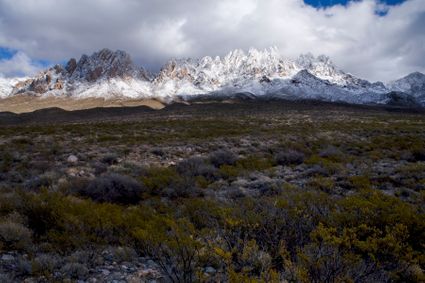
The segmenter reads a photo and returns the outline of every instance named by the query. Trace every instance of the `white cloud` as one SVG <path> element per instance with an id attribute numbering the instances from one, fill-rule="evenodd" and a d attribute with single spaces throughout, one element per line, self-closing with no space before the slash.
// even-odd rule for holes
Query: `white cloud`
<path id="1" fill-rule="evenodd" d="M 307 5 L 301 0 L 176 0 L 90 0 L 0 0 L 0 46 L 22 50 L 32 58 L 58 61 L 92 52 L 105 47 L 126 50 L 140 63 L 151 68 L 162 64 L 171 57 L 197 57 L 207 55 L 222 55 L 235 48 L 247 49 L 251 47 L 262 48 L 276 45 L 283 54 L 292 57 L 308 52 L 328 55 L 344 70 L 372 80 L 390 80 L 414 71 L 425 71 L 425 0 L 409 0 L 398 6 L 384 6 L 373 0 L 356 1 L 346 6 L 335 6 L 325 9 L 316 9 Z M 378 16 L 377 11 L 389 11 L 385 16 Z"/>
<path id="2" fill-rule="evenodd" d="M 32 62 L 32 61 L 25 53 L 21 52 L 17 52 L 16 54 L 9 59 L 4 59 L 0 60 L 0 75 L 8 77 L 23 76 L 32 75 L 36 73 L 36 72 L 40 70 L 40 66 Z"/>

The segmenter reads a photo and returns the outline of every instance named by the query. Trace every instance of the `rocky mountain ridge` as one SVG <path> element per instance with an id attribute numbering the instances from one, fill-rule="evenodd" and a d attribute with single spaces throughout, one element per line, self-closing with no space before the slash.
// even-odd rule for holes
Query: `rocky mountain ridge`
<path id="1" fill-rule="evenodd" d="M 0 77 L 0 97 L 4 98 L 21 94 L 44 97 L 49 96 L 79 98 L 118 98 L 130 99 L 157 98 L 167 102 L 179 99 L 189 99 L 202 95 L 231 95 L 237 93 L 250 93 L 255 97 L 262 96 L 278 97 L 288 99 L 319 99 L 327 101 L 340 101 L 360 104 L 391 103 L 394 99 L 398 102 L 407 101 L 425 106 L 425 75 L 419 72 L 413 73 L 399 80 L 386 84 L 379 82 L 372 83 L 339 70 L 328 57 L 323 55 L 316 57 L 310 54 L 302 55 L 295 59 L 291 59 L 281 56 L 276 48 L 261 50 L 251 49 L 247 52 L 235 50 L 223 57 L 206 57 L 199 59 L 189 59 L 171 60 L 154 76 L 149 75 L 147 71 L 133 63 L 130 56 L 126 52 L 103 49 L 89 56 L 83 55 L 78 61 L 72 57 L 64 66 L 58 65 L 41 72 L 33 78 L 6 79 Z"/>

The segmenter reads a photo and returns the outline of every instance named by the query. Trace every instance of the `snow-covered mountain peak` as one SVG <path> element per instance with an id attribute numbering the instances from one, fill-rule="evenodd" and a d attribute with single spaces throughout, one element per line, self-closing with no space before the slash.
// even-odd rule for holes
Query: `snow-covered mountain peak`
<path id="1" fill-rule="evenodd" d="M 421 89 L 425 89 L 425 74 L 418 72 L 414 72 L 402 78 L 395 81 L 388 83 L 389 87 L 395 90 L 406 91 L 416 90 Z"/>
<path id="2" fill-rule="evenodd" d="M 180 60 L 173 60 L 166 64 L 157 77 L 154 82 L 154 88 L 159 92 L 165 92 L 169 95 L 178 94 L 193 94 L 204 93 L 207 91 L 217 91 L 222 88 L 229 89 L 240 88 L 248 91 L 253 86 L 253 82 L 263 82 L 274 79 L 290 79 L 302 70 L 307 70 L 313 75 L 321 79 L 326 80 L 339 85 L 352 85 L 351 77 L 337 69 L 330 59 L 326 56 L 315 57 L 311 54 L 302 55 L 296 59 L 287 58 L 282 56 L 276 47 L 262 50 L 252 49 L 247 52 L 240 49 L 233 50 L 223 57 L 217 57 L 214 59 L 208 56 L 200 59 Z M 255 90 L 259 90 L 256 86 Z"/>
<path id="3" fill-rule="evenodd" d="M 116 51 L 112 51 L 108 49 L 103 49 L 94 53 L 90 56 L 82 55 L 79 61 L 75 64 L 75 68 L 73 67 L 75 60 L 71 59 L 66 66 L 71 66 L 71 68 L 67 68 L 71 71 L 67 74 L 71 80 L 76 80 L 83 79 L 89 82 L 94 82 L 100 78 L 105 79 L 109 79 L 119 77 L 123 78 L 134 77 L 142 79 L 147 79 L 147 73 L 141 68 L 136 66 L 133 62 L 129 54 L 123 51 L 118 50 Z"/>
<path id="4" fill-rule="evenodd" d="M 150 83 L 147 74 L 144 69 L 135 65 L 131 59 L 130 55 L 123 51 L 112 51 L 108 49 L 103 49 L 90 55 L 82 55 L 78 61 L 72 57 L 65 66 L 57 65 L 41 72 L 32 78 L 15 85 L 7 96 L 20 93 L 32 93 L 41 96 L 50 95 L 59 96 L 63 95 L 77 97 L 102 97 L 121 96 L 136 97 L 150 93 Z"/>
<path id="5" fill-rule="evenodd" d="M 329 57 L 322 55 L 316 57 L 309 53 L 301 55 L 297 58 L 284 57 L 277 48 L 260 50 L 251 48 L 247 51 L 236 49 L 221 57 L 206 56 L 199 59 L 173 59 L 163 66 L 157 75 L 150 77 L 144 69 L 135 65 L 131 59 L 130 55 L 123 51 L 114 51 L 103 49 L 90 55 L 82 55 L 79 60 L 71 59 L 64 66 L 58 65 L 41 72 L 35 77 L 14 82 L 6 79 L 0 79 L 0 96 L 4 97 L 20 93 L 30 93 L 40 96 L 70 96 L 76 98 L 97 97 L 110 98 L 114 97 L 129 98 L 161 98 L 168 101 L 181 97 L 185 98 L 197 95 L 230 95 L 241 92 L 250 93 L 255 96 L 269 95 L 287 98 L 310 98 L 357 103 L 386 103 L 389 99 L 396 100 L 387 95 L 392 91 L 397 91 L 397 101 L 411 101 L 410 95 L 425 106 L 425 74 L 413 73 L 399 80 L 387 85 L 380 82 L 373 83 L 344 72 L 336 67 Z"/>
<path id="6" fill-rule="evenodd" d="M 425 104 L 425 74 L 418 72 L 414 72 L 398 80 L 389 83 L 388 88 L 393 91 L 399 92 L 403 92 L 410 95 L 414 97 L 421 103 Z"/>

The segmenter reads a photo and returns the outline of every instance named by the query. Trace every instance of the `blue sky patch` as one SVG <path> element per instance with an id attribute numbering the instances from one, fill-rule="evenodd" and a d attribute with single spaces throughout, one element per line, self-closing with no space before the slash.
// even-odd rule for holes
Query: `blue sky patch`
<path id="1" fill-rule="evenodd" d="M 8 48 L 0 46 L 0 60 L 8 60 L 12 58 L 18 51 L 18 50 Z M 52 62 L 48 60 L 36 59 L 38 60 L 32 60 L 32 64 L 36 66 L 45 67 L 52 65 Z"/>
<path id="2" fill-rule="evenodd" d="M 314 7 L 319 8 L 328 7 L 339 4 L 346 5 L 350 2 L 355 1 L 359 1 L 357 0 L 304 0 L 305 3 Z M 404 2 L 407 0 L 382 0 L 379 2 L 390 5 L 396 5 Z"/>
<path id="3" fill-rule="evenodd" d="M 3 59 L 7 59 L 5 60 L 12 58 L 17 52 L 18 51 L 14 50 L 8 48 L 0 47 L 0 60 Z"/>

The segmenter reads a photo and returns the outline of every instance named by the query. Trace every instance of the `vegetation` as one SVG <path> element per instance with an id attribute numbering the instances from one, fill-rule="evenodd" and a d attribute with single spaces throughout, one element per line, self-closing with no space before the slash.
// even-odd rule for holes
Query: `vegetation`
<path id="1" fill-rule="evenodd" d="M 3 126 L 0 132 L 0 247 L 2 255 L 13 255 L 15 261 L 12 265 L 0 259 L 0 280 L 6 282 L 21 281 L 27 278 L 49 281 L 88 280 L 93 268 L 99 265 L 99 256 L 105 249 L 110 250 L 114 261 L 133 261 L 140 257 L 152 260 L 163 278 L 175 282 L 425 282 L 425 164 L 423 156 L 425 145 L 425 115 L 347 108 L 278 110 L 273 105 L 253 110 L 234 104 L 235 111 L 230 113 L 217 108 L 214 116 L 192 110 L 148 114 L 142 119 L 74 124 Z M 68 161 L 73 154 L 78 160 Z"/>

